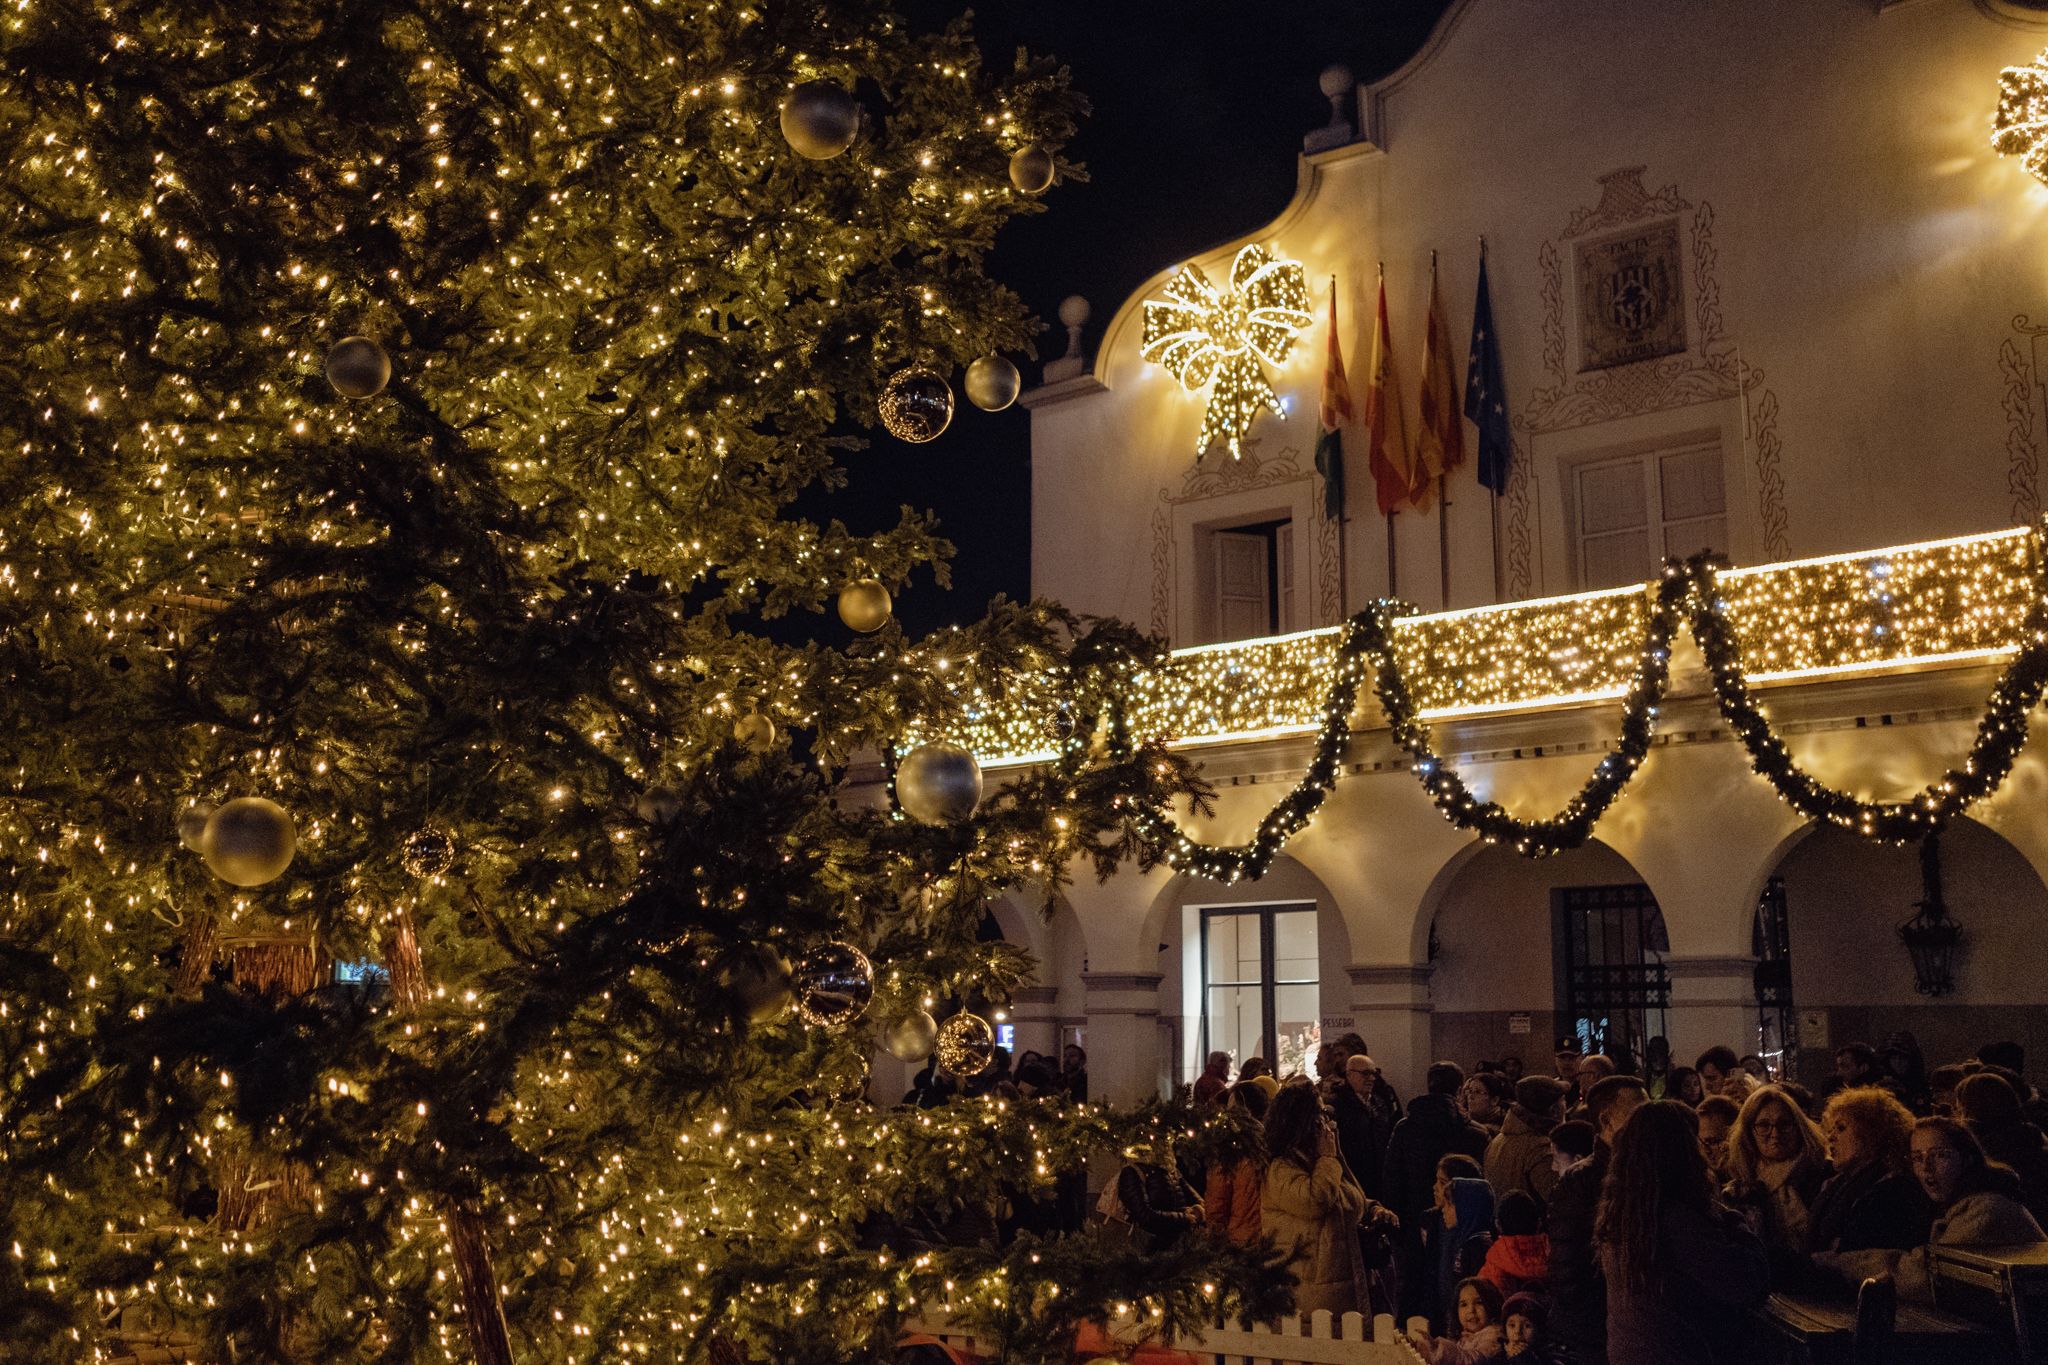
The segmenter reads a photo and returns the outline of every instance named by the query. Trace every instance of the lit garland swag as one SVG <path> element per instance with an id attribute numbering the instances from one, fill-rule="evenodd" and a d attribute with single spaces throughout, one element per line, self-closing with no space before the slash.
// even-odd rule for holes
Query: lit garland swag
<path id="1" fill-rule="evenodd" d="M 1707 663 L 1720 712 L 1749 753 L 1752 765 L 1798 813 L 1876 840 L 1903 843 L 1920 840 L 1999 788 L 2027 740 L 2027 717 L 2048 684 L 2048 589 L 2038 593 L 2022 628 L 2024 643 L 1995 686 L 1968 756 L 1910 800 L 1868 802 L 1828 787 L 1797 766 L 1750 692 L 1717 585 L 1715 560 L 1705 555 L 1668 563 L 1656 591 L 1635 675 L 1624 700 L 1621 730 L 1613 751 L 1602 758 L 1580 790 L 1553 816 L 1521 819 L 1496 802 L 1479 800 L 1432 746 L 1430 727 L 1422 721 L 1393 647 L 1393 623 L 1415 608 L 1383 598 L 1351 618 L 1340 645 L 1313 755 L 1300 781 L 1267 812 L 1250 841 L 1232 846 L 1205 845 L 1191 838 L 1158 806 L 1142 807 L 1133 824 L 1154 853 L 1177 870 L 1224 882 L 1262 876 L 1291 837 L 1305 827 L 1339 776 L 1360 688 L 1370 672 L 1396 744 L 1411 757 L 1417 777 L 1449 821 L 1528 857 L 1546 857 L 1581 846 L 1648 755 L 1668 678 L 1671 640 L 1681 624 L 1688 625 Z M 1122 714 L 1111 715 L 1110 748 L 1120 759 L 1130 752 Z"/>

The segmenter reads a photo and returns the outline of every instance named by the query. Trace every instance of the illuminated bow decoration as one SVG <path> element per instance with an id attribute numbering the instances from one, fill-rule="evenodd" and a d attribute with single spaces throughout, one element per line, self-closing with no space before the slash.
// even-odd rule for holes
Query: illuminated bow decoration
<path id="1" fill-rule="evenodd" d="M 2026 169 L 2037 177 L 2048 181 L 2048 51 L 2028 65 L 2003 68 L 1999 79 L 2000 95 L 1995 116 L 1992 145 L 2000 154 L 2021 156 Z"/>
<path id="2" fill-rule="evenodd" d="M 1229 288 L 1219 292 L 1194 264 L 1183 266 L 1166 284 L 1163 297 L 1144 302 L 1141 358 L 1163 365 L 1184 388 L 1192 392 L 1212 385 L 1197 443 L 1198 460 L 1220 438 L 1237 459 L 1242 439 L 1261 409 L 1278 410 L 1278 400 L 1260 364 L 1283 365 L 1296 334 L 1312 324 L 1305 273 L 1300 263 L 1279 261 L 1260 244 L 1243 247 L 1232 261 Z"/>

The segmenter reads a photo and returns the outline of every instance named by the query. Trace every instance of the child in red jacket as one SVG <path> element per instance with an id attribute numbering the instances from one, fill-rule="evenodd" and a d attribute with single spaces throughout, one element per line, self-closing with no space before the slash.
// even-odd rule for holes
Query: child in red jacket
<path id="1" fill-rule="evenodd" d="M 1549 1241 L 1542 1229 L 1542 1215 L 1532 1195 L 1516 1190 L 1501 1199 L 1497 1215 L 1499 1231 L 1490 1248 L 1478 1276 L 1497 1288 L 1504 1298 L 1526 1292 L 1542 1294 L 1547 1288 Z"/>

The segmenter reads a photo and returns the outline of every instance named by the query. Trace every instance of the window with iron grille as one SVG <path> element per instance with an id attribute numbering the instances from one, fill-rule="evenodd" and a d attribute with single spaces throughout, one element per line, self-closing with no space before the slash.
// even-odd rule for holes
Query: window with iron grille
<path id="1" fill-rule="evenodd" d="M 1753 934 L 1753 953 L 1756 958 L 1755 990 L 1759 1014 L 1759 1053 L 1777 1076 L 1792 1076 L 1797 1059 L 1798 1037 L 1792 986 L 1789 923 L 1784 879 L 1772 876 L 1760 896 Z"/>
<path id="2" fill-rule="evenodd" d="M 1553 891 L 1557 961 L 1566 1026 L 1583 1052 L 1641 1056 L 1648 1038 L 1668 1035 L 1670 984 L 1662 956 L 1670 950 L 1661 911 L 1648 888 L 1640 883 L 1560 888 Z"/>

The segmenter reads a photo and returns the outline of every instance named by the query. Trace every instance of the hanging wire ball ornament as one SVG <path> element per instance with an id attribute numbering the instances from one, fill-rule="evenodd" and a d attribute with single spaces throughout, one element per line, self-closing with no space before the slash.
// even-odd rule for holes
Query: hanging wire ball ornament
<path id="1" fill-rule="evenodd" d="M 1046 720 L 1046 731 L 1053 740 L 1063 742 L 1073 737 L 1077 728 L 1077 720 L 1071 705 L 1063 700 L 1054 710 Z"/>
<path id="2" fill-rule="evenodd" d="M 1014 364 L 1002 356 L 992 354 L 973 361 L 965 372 L 964 389 L 970 401 L 978 408 L 991 412 L 1002 411 L 1014 403 L 1021 389 L 1021 375 Z"/>
<path id="3" fill-rule="evenodd" d="M 935 1047 L 939 1066 L 953 1075 L 965 1078 L 978 1075 L 993 1063 L 996 1045 L 995 1032 L 987 1021 L 972 1013 L 964 1012 L 951 1017 L 938 1028 Z"/>
<path id="4" fill-rule="evenodd" d="M 783 101 L 780 110 L 780 126 L 784 137 L 799 155 L 812 160 L 826 160 L 838 156 L 851 146 L 859 133 L 860 109 L 852 95 L 843 87 L 832 81 L 815 80 L 798 84 Z"/>
<path id="5" fill-rule="evenodd" d="M 953 415 L 954 401 L 949 385 L 938 371 L 923 365 L 912 365 L 899 371 L 891 378 L 878 403 L 879 417 L 889 433 L 908 443 L 923 443 L 933 440 L 945 431 Z"/>
<path id="6" fill-rule="evenodd" d="M 330 349 L 325 364 L 326 377 L 337 393 L 346 398 L 365 399 L 381 393 L 391 377 L 391 362 L 383 347 L 371 338 L 358 335 L 343 338 Z"/>
<path id="7" fill-rule="evenodd" d="M 292 819 L 282 806 L 263 797 L 241 797 L 223 804 L 209 816 L 201 837 L 200 853 L 215 875 L 235 886 L 249 888 L 265 885 L 283 874 L 296 854 L 296 836 Z"/>
<path id="8" fill-rule="evenodd" d="M 452 833 L 444 826 L 437 823 L 428 823 L 407 837 L 401 853 L 401 865 L 411 875 L 425 879 L 442 876 L 454 866 L 456 855 L 456 845 Z"/>
<path id="9" fill-rule="evenodd" d="M 819 1027 L 837 1029 L 853 1022 L 864 1014 L 873 996 L 873 966 L 865 954 L 853 944 L 833 940 L 806 954 L 795 973 L 798 1012 L 805 1021 Z"/>
<path id="10" fill-rule="evenodd" d="M 879 579 L 863 578 L 847 584 L 838 595 L 837 609 L 842 622 L 857 632 L 866 634 L 876 632 L 888 623 L 893 607 L 891 595 Z"/>
<path id="11" fill-rule="evenodd" d="M 908 1063 L 920 1062 L 931 1055 L 936 1045 L 938 1027 L 932 1015 L 921 1007 L 884 1026 L 879 1035 L 881 1046 L 898 1060 Z"/>

